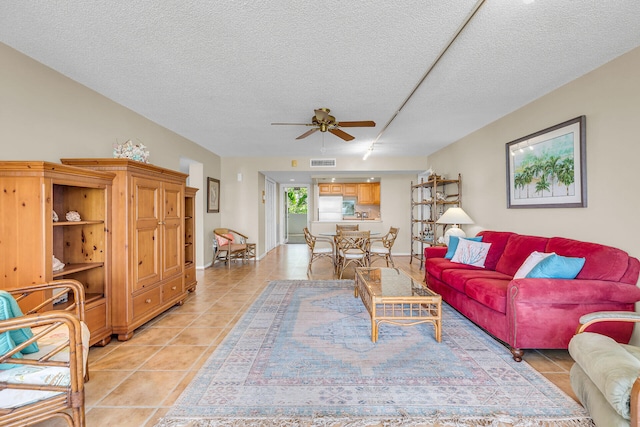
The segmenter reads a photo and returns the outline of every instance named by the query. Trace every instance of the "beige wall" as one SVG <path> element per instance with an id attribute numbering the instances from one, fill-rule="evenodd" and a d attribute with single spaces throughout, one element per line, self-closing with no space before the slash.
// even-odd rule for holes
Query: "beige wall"
<path id="1" fill-rule="evenodd" d="M 190 141 L 37 62 L 0 42 L 0 122 L 1 160 L 40 160 L 58 162 L 60 158 L 112 157 L 112 144 L 130 139 L 145 144 L 150 152 L 150 162 L 159 166 L 188 173 L 184 165 L 194 161 L 202 163 L 204 176 L 220 178 L 221 158 Z M 220 214 L 207 214 L 204 208 L 201 227 L 206 231 L 206 238 L 199 240 L 204 247 L 202 259 L 198 259 L 198 267 L 210 262 L 212 255 L 211 243 L 212 231 L 220 222 Z M 204 190 L 198 192 L 198 197 L 203 197 L 206 205 L 206 183 L 203 178 L 202 182 L 189 183 Z"/>
<path id="2" fill-rule="evenodd" d="M 559 236 L 601 243 L 620 248 L 640 258 L 639 237 L 635 227 L 640 209 L 640 198 L 636 187 L 640 180 L 640 80 L 637 75 L 640 68 L 640 47 L 625 55 L 562 87 L 430 156 L 429 161 L 437 172 L 449 175 L 461 173 L 463 182 L 463 208 L 475 221 L 475 226 L 466 227 L 468 234 L 482 229 L 507 230 L 534 235 Z M 505 143 L 581 115 L 586 117 L 588 207 L 567 209 L 506 209 Z"/>
<path id="3" fill-rule="evenodd" d="M 373 171 L 375 175 L 381 177 L 381 216 L 385 227 L 394 226 L 400 227 L 401 231 L 394 247 L 394 254 L 410 254 L 410 189 L 411 181 L 416 181 L 417 175 L 401 171 L 423 171 L 427 169 L 427 157 L 385 158 L 376 158 L 372 156 L 366 162 L 359 158 L 337 158 L 337 167 L 330 171 L 309 168 L 309 158 L 224 158 L 222 163 L 221 204 L 222 221 L 225 227 L 236 229 L 250 236 L 252 241 L 257 242 L 258 255 L 263 257 L 265 249 L 264 227 L 265 215 L 262 194 L 265 177 L 261 172 L 276 171 L 313 171 L 314 175 L 328 174 L 344 171 L 362 171 L 365 177 Z M 242 173 L 243 177 L 242 183 L 237 181 L 237 173 Z M 297 160 L 298 167 L 291 167 L 291 160 Z M 281 194 L 280 188 L 276 193 Z"/>

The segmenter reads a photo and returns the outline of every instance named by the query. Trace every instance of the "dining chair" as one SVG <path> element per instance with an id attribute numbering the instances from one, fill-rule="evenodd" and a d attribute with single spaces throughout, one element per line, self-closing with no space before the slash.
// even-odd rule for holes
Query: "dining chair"
<path id="1" fill-rule="evenodd" d="M 392 257 L 391 250 L 399 232 L 399 228 L 391 227 L 390 228 L 387 234 L 381 237 L 373 237 L 370 239 L 369 258 L 369 266 L 378 258 L 385 258 L 387 268 L 390 265 L 395 268 L 395 265 Z"/>
<path id="2" fill-rule="evenodd" d="M 333 265 L 335 273 L 336 268 L 335 247 L 333 238 L 312 235 L 308 228 L 305 226 L 303 230 L 306 242 L 310 251 L 309 263 L 308 264 L 307 275 L 311 274 L 312 263 L 321 258 L 329 258 Z"/>
<path id="3" fill-rule="evenodd" d="M 364 267 L 368 265 L 368 255 L 370 239 L 370 231 L 339 231 L 336 236 L 337 266 L 338 264 L 339 277 L 341 278 L 346 267 L 350 264 L 357 266 Z"/>
<path id="4" fill-rule="evenodd" d="M 358 231 L 359 229 L 359 224 L 336 224 L 336 232 L 345 231 Z"/>

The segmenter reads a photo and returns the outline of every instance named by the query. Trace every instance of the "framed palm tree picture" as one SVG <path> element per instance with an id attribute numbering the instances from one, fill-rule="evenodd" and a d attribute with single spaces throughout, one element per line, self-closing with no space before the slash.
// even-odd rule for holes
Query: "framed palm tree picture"
<path id="1" fill-rule="evenodd" d="M 587 207 L 586 162 L 586 116 L 581 116 L 518 139 L 506 144 L 507 188 L 507 208 L 534 208 Z"/>

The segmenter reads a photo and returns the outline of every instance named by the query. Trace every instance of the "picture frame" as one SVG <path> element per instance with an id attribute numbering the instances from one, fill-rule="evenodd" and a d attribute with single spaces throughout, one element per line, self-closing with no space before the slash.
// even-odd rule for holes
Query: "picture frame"
<path id="1" fill-rule="evenodd" d="M 207 180 L 207 213 L 219 213 L 220 207 L 220 181 L 214 178 L 208 177 Z"/>
<path id="2" fill-rule="evenodd" d="M 580 116 L 575 118 L 507 143 L 506 148 L 506 174 L 507 208 L 574 208 L 587 206 L 586 157 L 586 116 Z"/>

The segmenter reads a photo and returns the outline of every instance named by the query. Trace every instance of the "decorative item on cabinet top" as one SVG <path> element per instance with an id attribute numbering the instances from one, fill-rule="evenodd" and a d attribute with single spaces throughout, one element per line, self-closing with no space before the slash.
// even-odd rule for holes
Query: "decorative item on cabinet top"
<path id="1" fill-rule="evenodd" d="M 146 163 L 150 162 L 148 159 L 150 153 L 145 145 L 141 143 L 135 144 L 129 139 L 124 143 L 120 144 L 116 142 L 113 146 L 113 158 L 125 158 Z"/>

